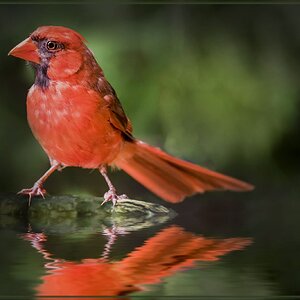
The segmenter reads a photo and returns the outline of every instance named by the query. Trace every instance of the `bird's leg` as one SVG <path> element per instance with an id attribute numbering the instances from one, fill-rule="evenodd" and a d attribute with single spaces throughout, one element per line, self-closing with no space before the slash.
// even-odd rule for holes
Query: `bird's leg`
<path id="1" fill-rule="evenodd" d="M 128 198 L 125 194 L 121 195 L 117 195 L 116 190 L 114 186 L 109 178 L 107 174 L 107 170 L 106 166 L 101 166 L 99 169 L 99 170 L 101 174 L 104 178 L 109 188 L 109 189 L 104 195 L 104 200 L 101 205 L 102 205 L 107 202 L 112 201 L 113 205 L 113 207 L 115 206 L 118 200 L 122 199 L 126 199 Z"/>
<path id="2" fill-rule="evenodd" d="M 32 188 L 27 189 L 23 189 L 17 194 L 28 195 L 29 195 L 29 207 L 30 205 L 32 196 L 41 196 L 44 198 L 46 191 L 43 187 L 43 184 L 47 179 L 53 172 L 61 167 L 60 163 L 56 162 L 54 162 L 48 170 L 44 173 L 42 177 L 37 180 L 34 184 Z"/>
<path id="3" fill-rule="evenodd" d="M 50 165 L 53 166 L 59 164 L 58 168 L 56 169 L 61 172 L 65 167 L 66 169 L 66 166 L 62 164 L 59 163 L 55 160 L 50 157 L 49 156 Z"/>
<path id="4" fill-rule="evenodd" d="M 110 228 L 105 228 L 103 231 L 103 235 L 107 237 L 108 239 L 107 243 L 105 244 L 104 249 L 102 254 L 102 258 L 106 260 L 107 259 L 109 259 L 109 257 L 112 247 L 115 243 L 119 235 L 125 235 L 128 233 L 124 228 L 116 226 L 117 225 L 112 225 L 112 227 Z"/>

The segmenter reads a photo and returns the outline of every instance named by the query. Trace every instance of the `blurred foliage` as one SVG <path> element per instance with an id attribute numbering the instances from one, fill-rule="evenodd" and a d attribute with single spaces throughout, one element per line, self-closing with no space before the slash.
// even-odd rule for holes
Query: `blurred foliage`
<path id="1" fill-rule="evenodd" d="M 38 26 L 50 24 L 70 27 L 83 34 L 109 80 L 116 90 L 129 117 L 133 122 L 135 136 L 145 141 L 161 147 L 173 154 L 253 182 L 258 188 L 250 194 L 217 193 L 198 196 L 175 207 L 181 214 L 177 222 L 193 231 L 210 236 L 253 236 L 254 245 L 244 252 L 214 265 L 208 272 L 199 269 L 179 274 L 158 285 L 153 300 L 158 294 L 171 295 L 178 294 L 178 286 L 186 294 L 218 294 L 232 295 L 238 286 L 242 295 L 251 295 L 251 289 L 261 296 L 277 293 L 292 295 L 299 294 L 299 187 L 300 142 L 299 137 L 300 120 L 299 61 L 300 39 L 300 6 L 271 5 L 136 5 L 107 3 L 79 5 L 1 5 L 0 14 L 0 58 L 1 95 L 0 116 L 0 186 L 2 190 L 16 190 L 31 185 L 48 166 L 47 158 L 33 137 L 26 121 L 25 102 L 27 91 L 33 81 L 32 71 L 22 61 L 7 56 L 8 51 Z M 18 294 L 29 294 L 42 272 L 42 259 L 25 242 L 12 237 L 8 232 L 1 232 L 2 277 L 1 292 L 8 294 L 15 286 L 19 286 Z M 55 195 L 64 192 L 102 194 L 106 188 L 98 174 L 71 168 L 50 178 L 46 188 Z M 63 238 L 48 243 L 62 256 L 98 257 L 98 235 L 90 243 L 77 241 L 76 247 Z M 138 197 L 144 193 L 140 186 L 121 173 L 111 175 L 121 191 Z M 117 244 L 115 252 L 117 256 L 143 243 L 145 233 L 137 233 Z M 146 200 L 153 200 L 148 193 Z"/>
<path id="2" fill-rule="evenodd" d="M 123 5 L 107 4 L 69 5 L 1 5 L 0 17 L 2 62 L 0 66 L 1 86 L 0 132 L 1 144 L 0 150 L 1 164 L 0 187 L 5 190 L 16 189 L 30 184 L 48 167 L 47 159 L 32 135 L 26 122 L 25 101 L 27 90 L 33 82 L 32 72 L 22 61 L 6 56 L 7 52 L 37 27 L 48 24 L 68 26 L 82 33 L 109 80 L 116 90 L 129 117 L 133 122 L 135 136 L 145 141 L 161 147 L 173 154 L 249 180 L 270 173 L 269 166 L 282 168 L 289 171 L 295 169 L 299 161 L 300 142 L 296 138 L 299 127 L 299 61 L 298 50 L 300 45 L 298 19 L 299 7 L 272 6 L 204 5 L 193 6 L 175 5 Z M 95 171 L 91 177 L 78 170 L 64 171 L 64 176 L 55 176 L 49 180 L 49 186 L 55 186 L 56 191 L 70 191 L 99 193 L 100 179 Z M 129 179 L 123 179 L 125 186 L 135 184 Z"/>

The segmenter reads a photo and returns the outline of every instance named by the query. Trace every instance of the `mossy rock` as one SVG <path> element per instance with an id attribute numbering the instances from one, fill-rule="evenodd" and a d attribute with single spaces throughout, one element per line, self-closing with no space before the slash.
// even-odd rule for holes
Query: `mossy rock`
<path id="1" fill-rule="evenodd" d="M 28 206 L 28 197 L 14 194 L 0 195 L 0 227 L 9 227 L 14 223 L 12 219 L 26 219 L 31 227 L 35 227 L 36 229 L 55 233 L 77 232 L 80 228 L 89 231 L 94 231 L 102 227 L 116 226 L 122 227 L 128 231 L 133 231 L 160 224 L 166 222 L 174 217 L 177 214 L 172 210 L 158 204 L 129 199 L 120 200 L 114 208 L 111 203 L 106 203 L 101 206 L 103 198 L 90 196 L 81 196 L 69 195 L 55 196 L 37 197 L 33 198 L 30 206 Z"/>

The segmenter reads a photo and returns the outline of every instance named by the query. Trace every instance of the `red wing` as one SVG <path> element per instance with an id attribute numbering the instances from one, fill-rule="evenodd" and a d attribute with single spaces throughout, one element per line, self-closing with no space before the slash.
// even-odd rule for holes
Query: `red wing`
<path id="1" fill-rule="evenodd" d="M 222 256 L 232 251 L 240 250 L 251 244 L 251 238 L 233 238 L 221 239 L 207 238 L 203 236 L 198 236 L 186 231 L 182 228 L 178 226 L 172 226 L 161 231 L 153 237 L 147 240 L 144 245 L 134 250 L 125 258 L 121 261 L 116 263 L 118 272 L 123 274 L 124 278 L 127 278 L 129 283 L 134 285 L 156 283 L 163 279 L 163 278 L 181 270 L 193 266 L 198 261 L 217 261 Z"/>
<path id="2" fill-rule="evenodd" d="M 132 139 L 132 128 L 130 120 L 127 117 L 117 96 L 115 91 L 110 84 L 104 77 L 100 77 L 98 81 L 98 90 L 108 106 L 110 114 L 110 121 L 113 126 L 124 133 L 126 136 Z"/>

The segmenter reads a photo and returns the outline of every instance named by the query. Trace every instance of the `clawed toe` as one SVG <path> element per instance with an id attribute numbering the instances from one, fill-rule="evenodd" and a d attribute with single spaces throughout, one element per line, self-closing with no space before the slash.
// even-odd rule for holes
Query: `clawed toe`
<path id="1" fill-rule="evenodd" d="M 31 202 L 31 198 L 35 196 L 40 196 L 44 198 L 42 199 L 45 199 L 46 191 L 45 189 L 38 185 L 35 185 L 31 188 L 27 189 L 23 189 L 17 193 L 20 195 L 28 195 L 29 197 L 29 201 L 28 205 L 30 206 Z"/>
<path id="2" fill-rule="evenodd" d="M 111 202 L 113 203 L 113 208 L 116 205 L 119 200 L 124 199 L 128 199 L 127 195 L 123 194 L 124 195 L 117 195 L 115 190 L 112 189 L 110 190 L 104 194 L 104 201 L 101 203 L 101 207 L 104 203 L 112 201 Z"/>

